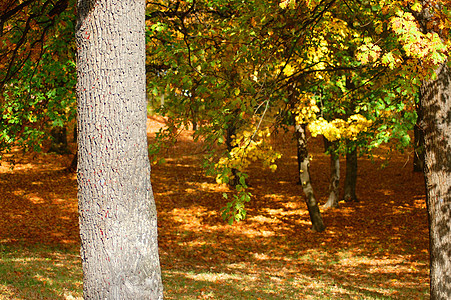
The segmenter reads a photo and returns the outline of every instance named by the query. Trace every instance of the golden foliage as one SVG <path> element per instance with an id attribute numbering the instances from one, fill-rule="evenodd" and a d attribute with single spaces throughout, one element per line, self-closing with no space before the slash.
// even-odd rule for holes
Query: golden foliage
<path id="1" fill-rule="evenodd" d="M 274 150 L 271 145 L 268 144 L 267 140 L 271 133 L 269 127 L 259 129 L 253 126 L 239 132 L 237 135 L 233 137 L 232 146 L 234 146 L 227 157 L 222 157 L 216 165 L 216 169 L 228 169 L 226 178 L 232 178 L 231 170 L 234 169 L 241 171 L 248 167 L 253 162 L 260 160 L 264 166 L 269 168 L 274 172 L 277 168 L 275 161 L 281 157 L 281 154 Z M 216 179 L 217 183 L 224 183 L 225 178 L 224 174 L 219 174 Z"/>
<path id="2" fill-rule="evenodd" d="M 313 94 L 304 94 L 299 97 L 296 107 L 291 111 L 294 113 L 296 122 L 298 124 L 305 124 L 310 122 L 316 120 L 316 116 L 320 111 L 320 110 L 316 104 L 316 101 Z"/>
<path id="3" fill-rule="evenodd" d="M 368 128 L 372 125 L 372 121 L 367 119 L 363 116 L 359 114 L 356 114 L 349 117 L 346 121 L 338 118 L 331 121 L 330 122 L 321 117 L 314 121 L 310 123 L 308 127 L 312 134 L 312 136 L 323 135 L 330 141 L 334 141 L 342 138 L 352 140 L 356 140 L 359 134 L 368 130 Z"/>
<path id="4" fill-rule="evenodd" d="M 399 10 L 396 14 L 396 16 L 391 19 L 389 26 L 399 37 L 400 42 L 403 44 L 403 48 L 407 55 L 410 57 L 421 59 L 425 64 L 434 65 L 444 62 L 448 56 L 446 56 L 448 45 L 443 41 L 442 41 L 438 34 L 434 32 L 422 33 L 412 13 Z"/>

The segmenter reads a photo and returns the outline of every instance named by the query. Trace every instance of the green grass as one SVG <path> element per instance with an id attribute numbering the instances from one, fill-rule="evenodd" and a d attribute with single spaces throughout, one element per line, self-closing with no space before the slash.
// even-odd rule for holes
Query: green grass
<path id="1" fill-rule="evenodd" d="M 194 271 L 170 270 L 163 272 L 163 280 L 165 288 L 165 299 L 223 299 L 227 300 L 242 299 L 264 299 L 268 300 L 287 299 L 408 299 L 429 299 L 429 292 L 427 287 L 405 286 L 393 279 L 389 279 L 390 276 L 371 276 L 353 281 L 354 277 L 350 274 L 348 282 L 328 269 L 328 265 L 317 261 L 316 266 L 317 270 L 310 272 L 273 275 L 271 271 L 265 272 L 253 272 L 252 268 L 245 270 L 232 270 L 219 272 L 198 270 Z"/>
<path id="2" fill-rule="evenodd" d="M 176 267 L 170 270 L 163 270 L 163 280 L 165 288 L 165 299 L 265 299 L 269 300 L 284 299 L 428 299 L 428 286 L 419 287 L 398 282 L 392 273 L 371 272 L 370 265 L 375 266 L 373 257 L 357 256 L 344 252 L 333 255 L 311 251 L 293 259 L 293 265 L 286 262 L 262 261 L 262 264 L 245 262 L 230 264 L 211 271 L 193 261 L 191 269 Z M 69 249 L 41 246 L 26 247 L 0 245 L 0 299 L 82 299 L 82 275 L 78 252 L 75 248 Z M 408 266 L 401 263 L 396 267 L 401 269 Z M 365 274 L 366 276 L 353 277 L 354 273 Z M 301 268 L 304 272 L 295 272 Z M 361 268 L 368 268 L 366 273 Z M 381 259 L 380 264 L 385 264 Z"/>
<path id="3" fill-rule="evenodd" d="M 68 249 L 43 246 L 24 247 L 5 245 L 0 245 L 0 299 L 74 299 L 81 299 L 82 293 L 82 277 L 81 266 L 77 249 Z"/>

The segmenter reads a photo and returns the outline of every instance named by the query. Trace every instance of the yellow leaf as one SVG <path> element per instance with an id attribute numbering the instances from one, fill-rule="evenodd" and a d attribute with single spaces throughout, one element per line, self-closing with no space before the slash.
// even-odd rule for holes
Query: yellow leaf
<path id="1" fill-rule="evenodd" d="M 417 12 L 421 12 L 422 8 L 421 4 L 418 2 L 417 2 L 413 4 L 411 8 L 412 10 Z"/>
<path id="2" fill-rule="evenodd" d="M 295 70 L 289 63 L 288 65 L 286 65 L 283 71 L 283 72 L 286 76 L 290 76 L 294 74 Z"/>

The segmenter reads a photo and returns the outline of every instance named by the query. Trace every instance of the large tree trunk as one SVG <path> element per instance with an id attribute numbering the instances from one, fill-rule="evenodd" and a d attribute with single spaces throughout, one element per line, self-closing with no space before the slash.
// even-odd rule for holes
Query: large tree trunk
<path id="1" fill-rule="evenodd" d="M 295 131 L 297 143 L 298 164 L 299 176 L 300 182 L 306 197 L 306 202 L 312 224 L 312 229 L 318 232 L 321 232 L 325 230 L 325 226 L 322 219 L 319 208 L 318 204 L 314 195 L 313 185 L 311 184 L 309 168 L 310 164 L 310 159 L 308 153 L 306 142 L 305 131 L 305 126 L 301 125 L 295 125 Z"/>
<path id="2" fill-rule="evenodd" d="M 329 196 L 327 201 L 324 205 L 325 209 L 326 208 L 338 207 L 339 199 L 339 192 L 340 170 L 340 165 L 339 156 L 337 152 L 337 148 L 336 143 L 328 141 L 325 137 L 324 139 L 325 147 L 328 152 L 329 150 L 330 160 L 330 171 L 329 192 Z"/>
<path id="3" fill-rule="evenodd" d="M 77 73 L 78 77 L 78 188 L 79 212 L 84 299 L 163 299 L 157 240 L 157 215 L 150 180 L 150 166 L 147 150 L 146 123 L 145 66 L 145 0 L 110 1 L 106 0 L 78 0 L 78 21 L 76 34 L 78 53 Z"/>
<path id="4" fill-rule="evenodd" d="M 357 148 L 355 147 L 350 151 L 346 153 L 346 172 L 345 179 L 344 196 L 344 200 L 348 202 L 352 202 L 357 201 L 356 191 L 357 175 Z"/>
<path id="5" fill-rule="evenodd" d="M 424 135 L 425 151 L 425 169 L 426 195 L 429 221 L 430 243 L 430 275 L 431 299 L 451 299 L 451 74 L 445 62 L 436 71 L 437 79 L 424 82 L 421 89 L 420 101 L 423 118 L 421 123 Z"/>

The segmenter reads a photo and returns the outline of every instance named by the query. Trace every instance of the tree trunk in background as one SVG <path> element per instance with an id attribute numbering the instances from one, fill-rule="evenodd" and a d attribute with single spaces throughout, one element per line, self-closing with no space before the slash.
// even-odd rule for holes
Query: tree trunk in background
<path id="1" fill-rule="evenodd" d="M 421 89 L 420 102 L 423 117 L 421 123 L 424 135 L 425 155 L 425 172 L 426 194 L 429 222 L 430 242 L 430 275 L 431 299 L 451 299 L 451 74 L 445 62 L 436 71 L 437 79 L 424 82 Z"/>
<path id="2" fill-rule="evenodd" d="M 325 209 L 326 208 L 338 207 L 339 199 L 339 192 L 340 170 L 340 165 L 339 156 L 336 150 L 336 143 L 328 141 L 325 137 L 324 140 L 326 151 L 329 151 L 330 159 L 330 173 L 329 192 L 329 196 L 327 201 L 324 205 Z"/>
<path id="3" fill-rule="evenodd" d="M 77 132 L 77 127 L 75 124 L 73 132 L 73 142 L 75 142 L 77 147 L 74 155 L 70 165 L 65 169 L 66 172 L 71 173 L 75 172 L 77 171 L 78 159 L 78 151 Z"/>
<path id="4" fill-rule="evenodd" d="M 49 152 L 53 152 L 59 154 L 65 154 L 69 153 L 67 137 L 67 128 L 68 127 L 65 126 L 61 127 L 53 127 L 50 132 L 51 136 L 51 145 L 49 151 Z"/>
<path id="5" fill-rule="evenodd" d="M 424 170 L 424 136 L 423 131 L 422 131 L 420 122 L 421 122 L 423 118 L 422 113 L 421 104 L 419 104 L 417 110 L 417 119 L 416 123 L 414 127 L 414 151 L 413 168 L 414 172 L 423 172 Z"/>
<path id="6" fill-rule="evenodd" d="M 346 154 L 346 173 L 345 177 L 344 198 L 345 201 L 350 202 L 357 201 L 356 191 L 357 173 L 357 149 L 355 146 L 351 151 Z"/>
<path id="7" fill-rule="evenodd" d="M 321 232 L 325 230 L 325 226 L 322 219 L 317 201 L 315 199 L 313 187 L 311 183 L 309 170 L 310 162 L 306 142 L 305 129 L 305 125 L 295 125 L 295 132 L 297 143 L 298 164 L 299 176 L 300 182 L 306 197 L 306 202 L 312 224 L 312 229 L 318 232 Z"/>
<path id="8" fill-rule="evenodd" d="M 84 299 L 163 299 L 157 240 L 157 215 L 150 180 L 150 165 L 148 157 L 146 127 L 145 40 L 145 0 L 110 1 L 106 0 L 78 0 L 78 22 L 76 32 L 77 47 L 78 139 L 78 191 Z"/>
<path id="9" fill-rule="evenodd" d="M 190 105 L 190 113 L 191 117 L 192 129 L 193 131 L 197 131 L 198 126 L 196 109 L 194 108 L 197 106 L 193 105 Z M 190 101 L 191 103 L 195 103 L 195 100 L 193 100 L 196 96 L 196 95 L 194 91 L 191 92 Z"/>
<path id="10" fill-rule="evenodd" d="M 232 141 L 233 143 L 233 138 L 236 134 L 236 125 L 231 122 L 228 126 L 226 130 L 226 144 L 228 152 L 230 153 L 234 147 L 233 148 Z M 233 167 L 231 171 L 232 173 L 232 177 L 234 177 L 230 179 L 229 184 L 230 186 L 235 187 L 239 182 L 237 175 L 237 170 Z"/>
<path id="11" fill-rule="evenodd" d="M 69 173 L 73 173 L 77 171 L 78 159 L 78 150 L 77 150 L 73 157 L 73 158 L 70 164 L 64 171 Z"/>

